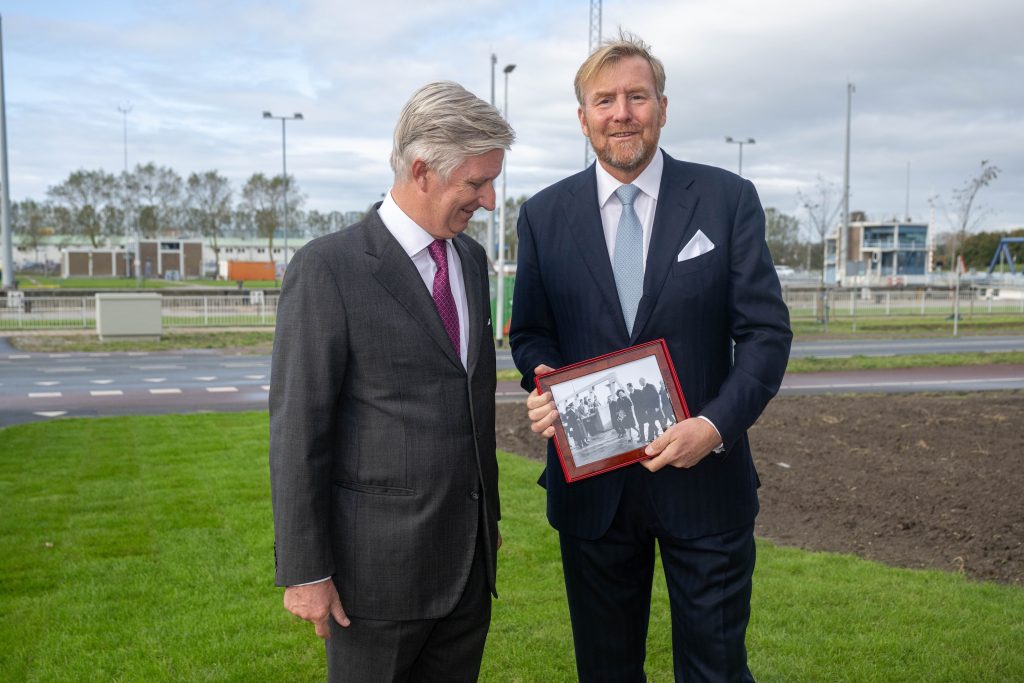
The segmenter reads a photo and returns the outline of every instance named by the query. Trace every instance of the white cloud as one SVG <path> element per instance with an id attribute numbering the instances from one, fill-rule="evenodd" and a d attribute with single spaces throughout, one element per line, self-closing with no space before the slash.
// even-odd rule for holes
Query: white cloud
<path id="1" fill-rule="evenodd" d="M 306 120 L 288 124 L 288 164 L 314 209 L 363 208 L 391 183 L 387 159 L 394 119 L 410 93 L 428 80 L 454 79 L 489 100 L 492 51 L 498 55 L 497 102 L 503 103 L 503 65 L 517 64 L 509 79 L 510 119 L 520 138 L 509 158 L 509 193 L 526 195 L 580 168 L 584 156 L 571 81 L 587 47 L 587 3 L 504 3 L 490 0 L 429 2 L 311 0 L 287 3 L 184 2 L 161 6 L 114 1 L 89 6 L 21 1 L 4 10 L 4 37 L 12 195 L 38 197 L 76 168 L 122 168 L 122 120 L 116 105 L 129 100 L 129 161 L 170 165 L 183 174 L 217 167 L 239 185 L 253 172 L 277 173 L 280 168 L 280 126 L 260 119 L 260 111 L 302 112 Z M 812 184 L 817 176 L 841 179 L 847 79 L 854 82 L 851 205 L 879 218 L 904 210 L 907 161 L 911 163 L 911 214 L 926 218 L 928 197 L 959 187 L 982 159 L 991 159 L 1003 173 L 980 197 L 993 211 L 983 225 L 991 229 L 1024 225 L 1024 197 L 1016 190 L 1024 179 L 1024 93 L 1019 86 L 1024 50 L 1017 34 L 1024 23 L 1024 5 L 1014 0 L 981 0 L 959 7 L 920 1 L 636 0 L 604 3 L 604 33 L 611 36 L 620 25 L 643 36 L 667 65 L 669 118 L 661 143 L 674 156 L 735 169 L 737 149 L 722 138 L 753 136 L 758 142 L 744 148 L 744 173 L 757 183 L 763 202 L 789 211 L 798 188 Z"/>

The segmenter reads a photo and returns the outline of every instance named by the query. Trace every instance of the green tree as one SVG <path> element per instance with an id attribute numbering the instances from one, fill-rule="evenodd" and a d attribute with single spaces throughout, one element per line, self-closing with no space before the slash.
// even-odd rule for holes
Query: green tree
<path id="1" fill-rule="evenodd" d="M 22 249 L 35 251 L 35 262 L 41 261 L 39 251 L 44 237 L 52 233 L 51 223 L 53 218 L 53 214 L 50 205 L 46 203 L 40 203 L 31 199 L 27 199 L 20 202 L 11 203 L 11 231 L 18 239 L 18 245 Z"/>
<path id="2" fill-rule="evenodd" d="M 766 225 L 766 240 L 771 254 L 775 263 L 781 265 L 799 266 L 802 255 L 801 251 L 803 246 L 799 237 L 800 224 L 799 220 L 793 216 L 783 213 L 772 207 L 768 207 L 765 211 Z"/>
<path id="3" fill-rule="evenodd" d="M 273 260 L 273 245 L 275 234 L 279 229 L 283 231 L 285 210 L 284 197 L 287 189 L 287 209 L 289 217 L 289 226 L 294 225 L 294 219 L 305 200 L 293 178 L 289 176 L 286 183 L 284 177 L 279 175 L 269 178 L 261 173 L 254 173 L 246 183 L 242 190 L 242 200 L 239 206 L 245 220 L 254 230 L 257 235 L 268 240 L 268 260 Z"/>
<path id="4" fill-rule="evenodd" d="M 48 197 L 54 202 L 56 225 L 63 233 L 88 239 L 93 248 L 98 248 L 105 237 L 116 234 L 118 208 L 111 203 L 116 194 L 117 182 L 115 177 L 101 170 L 90 171 L 79 170 L 71 173 L 67 179 L 59 185 L 50 187 L 47 192 Z"/>
<path id="5" fill-rule="evenodd" d="M 127 199 L 126 204 L 134 209 L 141 234 L 147 238 L 153 238 L 167 232 L 172 232 L 181 226 L 183 210 L 183 180 L 172 168 L 155 165 L 151 162 L 144 165 L 137 165 L 131 173 L 122 175 L 123 191 Z"/>
<path id="6" fill-rule="evenodd" d="M 215 261 L 219 262 L 219 238 L 223 235 L 223 231 L 230 226 L 232 219 L 232 191 L 229 180 L 213 170 L 202 173 L 191 173 L 185 185 L 185 221 L 189 229 L 200 234 L 209 241 L 210 247 L 214 251 Z"/>

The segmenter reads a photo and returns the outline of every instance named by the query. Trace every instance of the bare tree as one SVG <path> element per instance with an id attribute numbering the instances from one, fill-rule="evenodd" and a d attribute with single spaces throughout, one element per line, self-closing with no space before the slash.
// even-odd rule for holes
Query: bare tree
<path id="1" fill-rule="evenodd" d="M 798 265 L 799 263 L 801 246 L 799 237 L 800 221 L 795 217 L 779 211 L 771 206 L 765 209 L 766 229 L 766 241 L 775 264 Z"/>
<path id="2" fill-rule="evenodd" d="M 837 184 L 818 175 L 815 184 L 807 194 L 802 190 L 797 190 L 797 197 L 808 218 L 808 224 L 813 232 L 812 237 L 817 237 L 818 246 L 823 250 L 826 237 L 834 225 L 842 203 L 842 196 Z M 809 271 L 811 259 L 811 240 L 808 240 L 805 266 Z M 825 270 L 823 258 L 821 282 L 824 286 Z"/>

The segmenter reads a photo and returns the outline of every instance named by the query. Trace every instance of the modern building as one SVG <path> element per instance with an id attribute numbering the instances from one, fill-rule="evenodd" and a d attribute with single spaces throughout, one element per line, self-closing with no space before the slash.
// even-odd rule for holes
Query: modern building
<path id="1" fill-rule="evenodd" d="M 854 221 L 849 224 L 846 243 L 844 268 L 837 268 L 837 245 L 840 227 L 826 238 L 824 259 L 826 284 L 845 286 L 901 286 L 925 284 L 930 280 L 933 246 L 929 238 L 929 224 L 902 221 L 882 222 Z"/>

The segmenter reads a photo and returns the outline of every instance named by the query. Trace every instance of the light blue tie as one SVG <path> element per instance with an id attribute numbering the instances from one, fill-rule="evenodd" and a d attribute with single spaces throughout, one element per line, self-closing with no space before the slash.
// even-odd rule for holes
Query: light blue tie
<path id="1" fill-rule="evenodd" d="M 630 183 L 619 187 L 615 192 L 622 204 L 622 211 L 618 225 L 614 249 L 613 270 L 621 306 L 627 330 L 631 335 L 643 289 L 643 230 L 639 219 L 632 205 L 640 189 Z"/>

